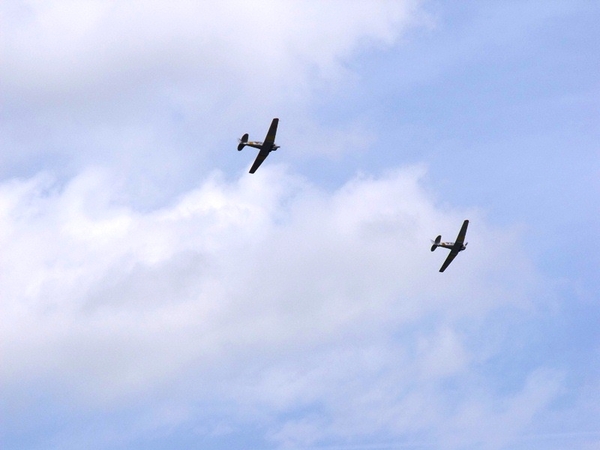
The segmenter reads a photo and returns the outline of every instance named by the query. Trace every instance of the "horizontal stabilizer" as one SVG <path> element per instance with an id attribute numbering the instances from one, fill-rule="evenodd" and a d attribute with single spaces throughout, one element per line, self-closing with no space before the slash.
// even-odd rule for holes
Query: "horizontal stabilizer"
<path id="1" fill-rule="evenodd" d="M 247 133 L 242 136 L 243 137 L 239 140 L 239 144 L 237 148 L 238 151 L 241 151 L 245 146 L 248 141 L 249 135 L 248 133 Z"/>
<path id="2" fill-rule="evenodd" d="M 432 244 L 431 250 L 432 252 L 438 247 L 441 240 L 441 235 L 440 235 L 434 240 L 436 241 L 432 241 L 433 246 Z"/>

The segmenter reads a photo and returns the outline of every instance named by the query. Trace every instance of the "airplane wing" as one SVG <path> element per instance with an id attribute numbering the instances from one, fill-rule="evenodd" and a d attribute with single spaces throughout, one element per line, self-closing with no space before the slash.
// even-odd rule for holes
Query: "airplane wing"
<path id="1" fill-rule="evenodd" d="M 264 146 L 270 149 L 275 140 L 279 118 L 274 118 L 271 124 L 267 134 L 263 142 L 263 146 Z"/>
<path id="2" fill-rule="evenodd" d="M 270 151 L 267 147 L 263 146 L 259 152 L 249 172 L 249 173 L 253 174 L 267 157 L 269 155 Z"/>
<path id="3" fill-rule="evenodd" d="M 454 259 L 458 254 L 458 251 L 453 250 L 452 249 L 450 253 L 447 257 L 439 271 L 439 272 L 443 272 Z"/>
<path id="4" fill-rule="evenodd" d="M 455 242 L 455 244 L 463 244 L 466 236 L 467 229 L 469 222 L 469 220 L 465 220 L 462 226 Z"/>

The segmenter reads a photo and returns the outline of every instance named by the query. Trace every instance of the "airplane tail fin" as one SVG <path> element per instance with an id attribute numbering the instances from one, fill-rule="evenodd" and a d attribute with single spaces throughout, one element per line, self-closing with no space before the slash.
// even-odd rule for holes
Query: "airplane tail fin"
<path id="1" fill-rule="evenodd" d="M 441 235 L 438 235 L 435 240 L 436 241 L 432 241 L 433 246 L 432 244 L 431 250 L 432 252 L 438 247 L 441 240 Z"/>
<path id="2" fill-rule="evenodd" d="M 245 146 L 248 141 L 248 137 L 249 137 L 248 133 L 247 133 L 243 135 L 241 139 L 239 139 L 239 143 L 237 149 L 239 151 L 241 151 Z"/>

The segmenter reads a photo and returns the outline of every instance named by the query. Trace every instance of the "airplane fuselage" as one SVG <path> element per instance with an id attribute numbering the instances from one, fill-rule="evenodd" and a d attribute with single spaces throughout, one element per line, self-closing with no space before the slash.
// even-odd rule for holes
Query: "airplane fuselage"
<path id="1" fill-rule="evenodd" d="M 457 244 L 453 242 L 441 242 L 435 245 L 438 247 L 442 247 L 444 248 L 451 249 L 449 250 L 455 249 L 459 251 L 462 251 L 466 249 L 466 245 L 464 244 Z"/>
<path id="2" fill-rule="evenodd" d="M 249 146 L 260 150 L 263 149 L 264 143 L 259 141 L 248 141 L 244 143 L 247 146 Z M 278 145 L 272 144 L 271 149 L 270 147 L 269 151 L 276 151 L 279 147 Z"/>

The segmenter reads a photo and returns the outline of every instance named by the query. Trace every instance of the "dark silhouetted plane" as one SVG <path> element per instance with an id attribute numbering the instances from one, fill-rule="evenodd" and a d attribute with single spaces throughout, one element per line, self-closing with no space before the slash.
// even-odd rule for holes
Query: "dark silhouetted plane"
<path id="1" fill-rule="evenodd" d="M 441 242 L 441 235 L 437 236 L 431 248 L 432 253 L 437 247 L 440 247 L 450 249 L 450 253 L 444 262 L 439 272 L 443 272 L 458 254 L 461 251 L 465 250 L 468 243 L 464 243 L 468 225 L 470 220 L 465 220 L 463 223 L 455 242 Z"/>
<path id="2" fill-rule="evenodd" d="M 239 141 L 238 150 L 239 152 L 246 146 L 250 146 L 259 149 L 259 152 L 249 172 L 250 173 L 254 173 L 268 156 L 271 151 L 275 151 L 280 147 L 274 143 L 279 119 L 274 117 L 264 141 L 265 142 L 253 141 L 248 141 L 249 134 L 245 133 Z"/>

